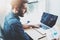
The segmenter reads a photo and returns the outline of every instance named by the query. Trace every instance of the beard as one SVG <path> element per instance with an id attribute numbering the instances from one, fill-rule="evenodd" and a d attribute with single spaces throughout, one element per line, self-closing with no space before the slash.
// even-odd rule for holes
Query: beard
<path id="1" fill-rule="evenodd" d="M 24 14 L 28 11 L 26 10 L 19 10 L 17 14 L 19 15 L 17 16 L 24 17 Z"/>
<path id="2" fill-rule="evenodd" d="M 24 15 L 21 11 L 20 13 L 19 11 L 18 16 L 23 17 L 24 17 Z"/>
<path id="3" fill-rule="evenodd" d="M 19 15 L 17 16 L 24 17 L 24 14 L 22 10 L 19 10 L 17 14 Z"/>

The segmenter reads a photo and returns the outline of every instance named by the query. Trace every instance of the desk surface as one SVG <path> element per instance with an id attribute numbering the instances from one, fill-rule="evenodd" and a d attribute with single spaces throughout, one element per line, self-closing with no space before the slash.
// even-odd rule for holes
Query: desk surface
<path id="1" fill-rule="evenodd" d="M 25 29 L 25 31 L 33 40 L 38 40 L 40 38 L 40 40 L 43 40 L 44 39 L 44 40 L 47 40 L 46 37 L 45 37 L 46 35 L 43 35 L 36 31 L 36 30 L 34 30 L 32 27 L 31 29 Z M 44 38 L 43 38 L 44 37 Z M 42 38 L 42 39 L 41 39 Z M 44 38 L 45 38 L 45 39 Z"/>

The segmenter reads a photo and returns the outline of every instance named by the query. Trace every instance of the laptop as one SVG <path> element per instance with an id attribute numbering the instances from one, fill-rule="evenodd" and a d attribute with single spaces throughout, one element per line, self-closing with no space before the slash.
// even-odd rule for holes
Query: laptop
<path id="1" fill-rule="evenodd" d="M 41 24 L 40 27 L 46 30 L 53 27 L 56 23 L 58 16 L 56 15 L 51 14 L 44 12 L 41 18 L 41 22 L 40 20 Z"/>
<path id="2" fill-rule="evenodd" d="M 35 30 L 42 34 L 45 34 L 45 30 L 52 28 L 56 23 L 58 16 L 56 15 L 51 14 L 44 12 L 42 16 L 40 21 L 41 23 L 39 27 L 41 28 L 35 29 Z"/>

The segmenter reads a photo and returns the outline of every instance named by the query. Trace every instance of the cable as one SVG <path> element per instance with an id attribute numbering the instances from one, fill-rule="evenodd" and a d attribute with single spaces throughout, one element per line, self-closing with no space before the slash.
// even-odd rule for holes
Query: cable
<path id="1" fill-rule="evenodd" d="M 43 36 L 43 37 L 38 38 L 38 40 L 42 39 L 43 38 L 47 36 Z"/>

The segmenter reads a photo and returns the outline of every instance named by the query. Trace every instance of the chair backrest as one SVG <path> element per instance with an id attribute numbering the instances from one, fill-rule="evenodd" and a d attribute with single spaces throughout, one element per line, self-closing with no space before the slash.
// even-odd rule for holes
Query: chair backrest
<path id="1" fill-rule="evenodd" d="M 5 40 L 5 36 L 6 36 L 4 31 L 2 27 L 1 26 L 0 24 L 0 31 L 1 35 L 0 38 L 4 40 Z"/>
<path id="2" fill-rule="evenodd" d="M 0 40 L 3 39 L 2 32 L 2 28 L 0 24 Z"/>

